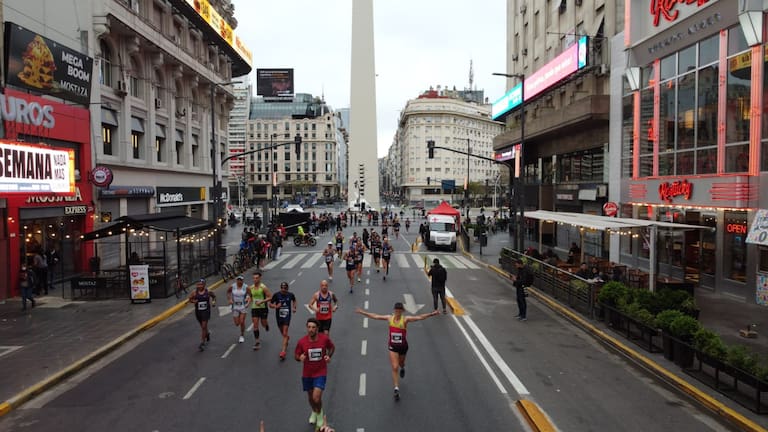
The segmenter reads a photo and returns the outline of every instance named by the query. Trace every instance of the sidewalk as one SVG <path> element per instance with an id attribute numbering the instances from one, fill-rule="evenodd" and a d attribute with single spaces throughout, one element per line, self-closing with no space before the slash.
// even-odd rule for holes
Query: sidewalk
<path id="1" fill-rule="evenodd" d="M 762 356 L 768 355 L 768 308 L 739 301 L 711 292 L 695 290 L 696 302 L 701 310 L 699 320 L 703 326 L 718 333 L 727 345 L 739 344 L 745 345 Z M 647 357 L 664 368 L 667 373 L 678 377 L 702 393 L 719 400 L 722 404 L 764 427 L 768 429 L 768 415 L 757 415 L 711 388 L 687 375 L 682 369 L 663 358 L 661 353 L 651 354 L 640 350 L 637 354 Z M 488 245 L 482 248 L 482 256 L 478 243 L 472 237 L 468 253 L 476 260 L 500 269 L 499 259 L 502 247 L 511 247 L 512 243 L 508 232 L 499 232 L 488 237 Z M 601 322 L 589 321 L 589 324 L 602 331 L 610 337 L 614 337 L 632 349 L 634 344 L 624 339 Z M 749 324 L 755 324 L 759 334 L 762 328 L 766 333 L 751 339 L 739 337 L 739 329 L 745 328 Z M 650 371 L 669 383 L 668 379 L 651 370 Z M 510 297 L 515 295 L 510 282 Z M 635 352 L 630 352 L 629 356 L 635 358 Z M 593 332 L 597 337 L 602 339 L 600 334 Z"/>

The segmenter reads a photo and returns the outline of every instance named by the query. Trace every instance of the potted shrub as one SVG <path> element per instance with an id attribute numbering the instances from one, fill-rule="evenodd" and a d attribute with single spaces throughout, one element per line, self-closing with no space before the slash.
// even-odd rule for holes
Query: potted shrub
<path id="1" fill-rule="evenodd" d="M 727 348 L 718 334 L 706 328 L 702 328 L 694 334 L 693 341 L 694 347 L 703 354 L 702 360 L 714 367 L 721 369 L 727 354 Z"/>
<path id="2" fill-rule="evenodd" d="M 611 281 L 603 285 L 598 295 L 598 302 L 606 311 L 605 315 L 606 315 L 609 326 L 616 328 L 622 328 L 622 321 L 621 316 L 617 310 L 622 305 L 624 305 L 629 294 L 629 290 L 627 286 L 619 282 Z"/>
<path id="3" fill-rule="evenodd" d="M 698 320 L 699 316 L 700 310 L 697 305 L 694 296 L 689 295 L 681 302 L 680 307 L 682 312 Z"/>
<path id="4" fill-rule="evenodd" d="M 673 339 L 674 352 L 673 356 L 675 363 L 684 368 L 689 368 L 693 365 L 694 353 L 694 349 L 691 345 L 694 336 L 701 328 L 700 323 L 695 319 L 687 315 L 680 315 L 669 323 L 669 330 L 671 334 L 676 339 Z"/>
<path id="5" fill-rule="evenodd" d="M 673 360 L 673 353 L 672 340 L 670 336 L 670 324 L 677 318 L 683 316 L 682 312 L 675 309 L 668 309 L 662 311 L 656 315 L 655 323 L 656 327 L 662 331 L 662 337 L 664 357 L 668 360 Z"/>

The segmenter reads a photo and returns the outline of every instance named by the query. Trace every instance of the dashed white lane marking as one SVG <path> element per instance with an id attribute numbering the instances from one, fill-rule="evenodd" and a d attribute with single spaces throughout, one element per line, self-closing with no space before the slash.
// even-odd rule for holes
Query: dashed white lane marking
<path id="1" fill-rule="evenodd" d="M 457 258 L 446 255 L 445 255 L 441 257 L 443 259 L 452 266 L 459 269 L 466 269 L 466 266 L 460 261 L 454 258 Z"/>
<path id="2" fill-rule="evenodd" d="M 303 260 L 306 255 L 306 253 L 300 253 L 302 254 L 298 254 L 292 259 L 288 262 L 284 264 L 282 268 L 287 269 L 289 269 L 295 267 L 299 262 Z"/>
<path id="3" fill-rule="evenodd" d="M 369 301 L 367 300 L 365 301 L 364 302 L 364 308 L 366 311 L 369 307 Z"/>
<path id="4" fill-rule="evenodd" d="M 367 317 L 363 319 L 363 328 L 368 328 L 368 319 Z"/>
<path id="5" fill-rule="evenodd" d="M 371 266 L 372 260 L 372 256 L 366 254 L 365 256 L 364 254 L 363 267 L 367 268 Z"/>
<path id="6" fill-rule="evenodd" d="M 481 267 L 471 260 L 463 256 L 458 256 L 458 254 L 455 258 L 460 261 L 464 263 L 469 269 L 481 269 L 479 268 Z"/>
<path id="7" fill-rule="evenodd" d="M 368 288 L 366 288 L 365 291 L 364 290 L 366 296 L 369 296 L 370 294 L 370 289 Z"/>
<path id="8" fill-rule="evenodd" d="M 320 258 L 323 256 L 319 254 L 315 254 L 315 255 L 311 257 L 302 264 L 301 267 L 305 269 L 310 268 L 315 265 Z"/>
<path id="9" fill-rule="evenodd" d="M 365 396 L 366 394 L 366 375 L 365 373 L 361 373 L 359 383 L 359 396 Z"/>
<path id="10" fill-rule="evenodd" d="M 221 357 L 223 359 L 228 357 L 228 356 L 232 351 L 235 348 L 236 344 L 232 344 L 225 352 Z"/>
<path id="11" fill-rule="evenodd" d="M 394 256 L 396 263 L 397 266 L 401 268 L 410 268 L 410 266 L 406 258 L 406 254 L 395 254 Z"/>
<path id="12" fill-rule="evenodd" d="M 183 399 L 186 400 L 190 399 L 195 392 L 202 384 L 206 379 L 205 377 L 201 377 L 184 396 Z"/>
<path id="13" fill-rule="evenodd" d="M 362 340 L 361 347 L 361 354 L 362 356 L 366 356 L 367 354 L 367 340 Z"/>
<path id="14" fill-rule="evenodd" d="M 417 268 L 421 268 L 424 266 L 424 262 L 422 256 L 418 254 L 411 254 L 412 259 L 415 263 Z"/>

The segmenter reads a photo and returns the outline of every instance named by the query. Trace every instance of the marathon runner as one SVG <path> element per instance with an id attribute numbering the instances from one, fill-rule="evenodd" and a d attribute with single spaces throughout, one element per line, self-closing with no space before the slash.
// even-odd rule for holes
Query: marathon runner
<path id="1" fill-rule="evenodd" d="M 199 351 L 204 351 L 206 343 L 210 341 L 210 333 L 208 329 L 208 322 L 210 319 L 212 306 L 215 306 L 215 294 L 207 290 L 206 285 L 206 280 L 201 278 L 196 284 L 196 291 L 189 295 L 188 302 L 195 305 L 195 316 L 201 328 L 201 341 L 199 345 Z"/>
<path id="2" fill-rule="evenodd" d="M 334 280 L 333 279 L 334 263 L 334 257 L 336 253 L 336 249 L 334 249 L 333 242 L 329 241 L 326 248 L 323 250 L 322 254 L 324 258 L 324 261 L 327 267 L 328 276 L 330 281 Z"/>
<path id="3" fill-rule="evenodd" d="M 251 313 L 255 343 L 252 349 L 257 350 L 261 347 L 259 325 L 259 321 L 266 331 L 269 331 L 268 319 L 268 309 L 267 304 L 271 297 L 271 293 L 267 286 L 261 281 L 262 275 L 261 271 L 256 270 L 253 275 L 253 285 L 248 289 L 251 297 Z"/>
<path id="4" fill-rule="evenodd" d="M 365 248 L 361 240 L 358 239 L 356 249 L 355 262 L 357 277 L 357 282 L 361 282 L 361 278 L 363 271 L 363 265 Z"/>
<path id="5" fill-rule="evenodd" d="M 380 238 L 378 234 L 374 232 L 372 236 L 371 244 L 373 259 L 376 268 L 376 272 L 379 273 L 380 271 L 380 263 L 382 243 Z"/>
<path id="6" fill-rule="evenodd" d="M 350 248 L 344 255 L 344 260 L 346 264 L 346 270 L 350 286 L 349 293 L 353 293 L 354 282 L 354 278 L 356 269 L 356 263 L 355 261 L 357 253 L 354 243 Z"/>
<path id="7" fill-rule="evenodd" d="M 328 281 L 324 280 L 320 282 L 320 290 L 313 294 L 313 296 L 309 304 L 309 308 L 315 312 L 319 327 L 319 332 L 329 335 L 332 321 L 332 315 L 338 308 L 338 300 L 334 293 L 328 289 L 329 285 Z"/>
<path id="8" fill-rule="evenodd" d="M 388 274 L 390 264 L 391 255 L 394 250 L 389 242 L 388 237 L 384 237 L 381 250 L 382 250 L 382 263 L 384 272 L 383 279 L 385 281 Z"/>
<path id="9" fill-rule="evenodd" d="M 328 336 L 319 332 L 319 325 L 316 318 L 311 317 L 306 321 L 307 335 L 301 338 L 297 343 L 294 354 L 295 360 L 303 363 L 302 378 L 302 389 L 307 392 L 309 404 L 312 411 L 308 421 L 318 429 L 325 425 L 326 418 L 323 411 L 322 400 L 322 394 L 326 384 L 327 372 L 327 366 L 335 350 L 335 346 Z"/>
<path id="10" fill-rule="evenodd" d="M 394 398 L 398 401 L 400 397 L 399 384 L 399 378 L 404 378 L 405 374 L 405 365 L 406 355 L 409 347 L 406 336 L 408 322 L 419 321 L 440 314 L 437 310 L 432 312 L 419 315 L 407 316 L 403 315 L 404 306 L 400 301 L 394 304 L 393 314 L 383 315 L 371 313 L 357 307 L 356 312 L 371 319 L 388 321 L 389 325 L 388 344 L 392 377 L 394 385 Z"/>
<path id="11" fill-rule="evenodd" d="M 342 258 L 344 241 L 344 237 L 342 232 L 340 228 L 336 233 L 335 240 L 336 252 L 340 260 Z"/>
<path id="12" fill-rule="evenodd" d="M 227 293 L 228 302 L 232 309 L 234 325 L 240 327 L 240 335 L 238 340 L 239 344 L 244 342 L 245 321 L 246 311 L 250 304 L 251 298 L 247 288 L 244 284 L 244 277 L 240 275 L 236 277 L 236 282 L 228 288 Z"/>
<path id="13" fill-rule="evenodd" d="M 296 312 L 297 303 L 294 294 L 288 291 L 289 286 L 287 282 L 281 282 L 280 291 L 272 295 L 271 299 L 268 306 L 276 310 L 276 321 L 282 335 L 282 348 L 279 356 L 281 360 L 285 360 L 289 340 L 288 329 L 292 314 Z"/>

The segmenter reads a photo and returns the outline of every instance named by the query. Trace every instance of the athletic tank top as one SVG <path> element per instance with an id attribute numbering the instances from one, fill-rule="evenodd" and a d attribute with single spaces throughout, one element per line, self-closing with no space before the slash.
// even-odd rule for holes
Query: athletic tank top
<path id="1" fill-rule="evenodd" d="M 350 249 L 352 250 L 349 250 L 346 261 L 348 265 L 354 265 L 355 263 L 356 256 L 356 252 L 354 249 Z"/>
<path id="2" fill-rule="evenodd" d="M 334 257 L 332 249 L 326 249 L 325 254 L 325 261 L 326 263 L 330 263 L 333 262 Z"/>
<path id="3" fill-rule="evenodd" d="M 384 244 L 382 247 L 382 256 L 384 257 L 388 257 L 391 255 L 392 249 L 391 245 L 387 244 Z"/>
<path id="4" fill-rule="evenodd" d="M 264 289 L 266 286 L 261 282 L 257 288 L 255 285 L 250 288 L 250 292 L 252 300 L 251 309 L 264 309 L 268 306 L 264 303 L 257 305 L 256 302 L 260 300 L 264 300 L 266 297 Z"/>
<path id="5" fill-rule="evenodd" d="M 336 246 L 337 248 L 341 248 L 343 245 L 344 240 L 343 236 L 337 236 L 336 239 Z"/>
<path id="6" fill-rule="evenodd" d="M 394 315 L 389 318 L 389 344 L 396 346 L 403 345 L 407 344 L 406 334 L 406 330 L 405 317 L 401 316 L 399 321 L 397 321 Z"/>
<path id="7" fill-rule="evenodd" d="M 372 243 L 372 250 L 373 254 L 378 255 L 380 255 L 381 251 L 381 243 L 378 241 L 376 241 Z"/>
<path id="8" fill-rule="evenodd" d="M 317 309 L 316 318 L 319 320 L 327 320 L 332 318 L 332 294 L 329 290 L 325 297 L 323 297 L 322 292 L 318 290 L 317 303 Z"/>
<path id="9" fill-rule="evenodd" d="M 234 307 L 243 307 L 245 303 L 246 293 L 247 295 L 247 289 L 245 285 L 243 285 L 242 289 L 239 289 L 236 284 L 232 286 L 231 294 Z"/>
<path id="10" fill-rule="evenodd" d="M 197 290 L 195 294 L 196 306 L 196 310 L 200 312 L 205 312 L 210 310 L 210 296 L 207 288 L 201 293 Z"/>

